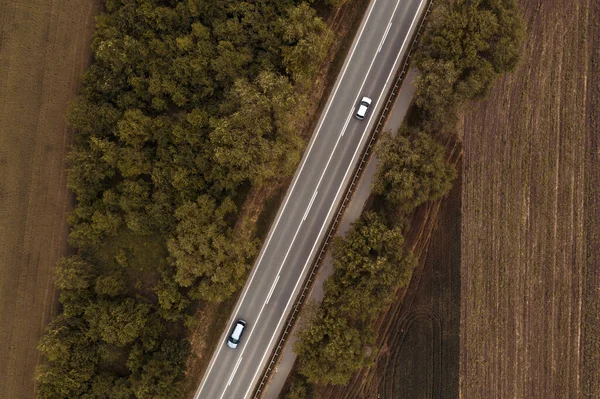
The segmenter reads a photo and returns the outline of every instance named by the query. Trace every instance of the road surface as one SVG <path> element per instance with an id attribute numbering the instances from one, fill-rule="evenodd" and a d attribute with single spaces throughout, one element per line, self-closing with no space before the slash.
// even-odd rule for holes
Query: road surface
<path id="1" fill-rule="evenodd" d="M 328 225 L 351 177 L 351 173 L 368 139 L 368 133 L 382 104 L 402 57 L 410 46 L 410 38 L 418 27 L 419 19 L 426 6 L 426 0 L 374 0 L 369 7 L 314 134 L 268 237 L 233 313 L 228 328 L 214 354 L 194 399 L 240 399 L 250 397 L 275 344 L 303 280 L 325 234 Z M 241 344 L 234 351 L 224 344 L 230 328 L 238 317 L 248 322 Z M 373 101 L 366 118 L 360 122 L 354 116 L 362 96 L 369 96 Z"/>

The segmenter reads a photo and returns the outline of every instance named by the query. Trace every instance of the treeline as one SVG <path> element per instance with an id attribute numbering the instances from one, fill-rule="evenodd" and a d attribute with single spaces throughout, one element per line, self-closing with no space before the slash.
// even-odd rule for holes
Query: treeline
<path id="1" fill-rule="evenodd" d="M 70 108 L 68 122 L 76 130 L 75 143 L 68 157 L 68 185 L 77 197 L 77 205 L 69 218 L 71 226 L 69 242 L 78 254 L 63 258 L 57 268 L 56 285 L 60 291 L 61 312 L 50 324 L 39 346 L 46 360 L 37 372 L 38 398 L 178 398 L 190 347 L 184 337 L 197 301 L 223 301 L 242 287 L 259 245 L 253 232 L 234 230 L 238 208 L 249 188 L 294 171 L 305 145 L 297 134 L 307 105 L 307 91 L 331 43 L 331 33 L 308 3 L 292 0 L 270 1 L 208 0 L 105 0 L 105 12 L 98 16 L 92 48 L 94 61 L 85 74 L 82 91 Z"/>
<path id="2" fill-rule="evenodd" d="M 374 206 L 352 225 L 344 239 L 336 238 L 332 246 L 334 273 L 326 282 L 324 299 L 320 307 L 310 312 L 309 321 L 300 329 L 294 349 L 298 356 L 297 373 L 293 376 L 286 397 L 290 399 L 310 397 L 310 384 L 346 384 L 354 372 L 369 364 L 376 354 L 374 346 L 374 323 L 392 299 L 396 290 L 407 285 L 416 261 L 404 245 L 403 232 L 414 210 L 423 203 L 440 198 L 449 193 L 457 171 L 447 161 L 446 149 L 439 143 L 455 132 L 459 113 L 468 101 L 484 97 L 498 76 L 513 69 L 517 64 L 525 29 L 514 0 L 462 0 L 438 2 L 429 21 L 415 58 L 420 73 L 409 116 L 396 135 L 383 134 L 378 143 L 377 156 L 380 162 L 373 186 L 377 199 Z"/>
<path id="3" fill-rule="evenodd" d="M 311 319 L 307 327 L 301 330 L 294 348 L 300 359 L 299 370 L 312 383 L 344 384 L 352 372 L 368 364 L 372 354 L 368 349 L 374 342 L 373 323 L 380 313 L 392 300 L 395 288 L 400 284 L 406 284 L 410 278 L 414 263 L 414 259 L 404 246 L 401 225 L 393 228 L 388 227 L 382 217 L 374 213 L 370 212 L 363 215 L 351 228 L 344 239 L 337 237 L 332 241 L 334 274 L 325 282 L 323 302 Z"/>

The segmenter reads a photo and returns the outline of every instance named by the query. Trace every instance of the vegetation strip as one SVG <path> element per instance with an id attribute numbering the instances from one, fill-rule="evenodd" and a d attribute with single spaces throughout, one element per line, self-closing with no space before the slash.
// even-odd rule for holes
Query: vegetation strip
<path id="1" fill-rule="evenodd" d="M 331 34 L 308 3 L 289 1 L 274 2 L 137 0 L 129 2 L 106 0 L 106 11 L 98 17 L 93 47 L 94 62 L 85 75 L 82 92 L 69 111 L 69 122 L 77 131 L 76 141 L 69 157 L 69 187 L 76 193 L 78 204 L 69 219 L 72 227 L 68 242 L 79 251 L 59 262 L 56 281 L 63 310 L 51 323 L 39 346 L 47 360 L 38 370 L 38 398 L 77 397 L 96 398 L 172 398 L 182 394 L 185 365 L 190 351 L 185 328 L 195 324 L 191 315 L 200 303 L 226 301 L 242 287 L 259 245 L 252 229 L 241 232 L 234 228 L 239 206 L 250 189 L 294 171 L 305 144 L 296 132 L 307 105 L 307 94 L 314 76 L 331 43 Z"/>
<path id="2" fill-rule="evenodd" d="M 266 384 L 278 359 L 280 353 L 287 338 L 304 303 L 315 276 L 329 246 L 330 242 L 333 237 L 345 208 L 352 196 L 355 187 L 365 165 L 371 154 L 371 150 L 374 144 L 380 128 L 384 123 L 388 115 L 388 111 L 391 107 L 402 81 L 406 75 L 408 70 L 408 61 L 418 38 L 422 24 L 430 10 L 430 3 L 419 25 L 416 37 L 413 41 L 401 68 L 394 79 L 395 83 L 386 99 L 386 104 L 381 110 L 375 130 L 373 131 L 368 145 L 365 151 L 362 155 L 361 160 L 354 172 L 352 181 L 347 190 L 343 200 L 336 212 L 336 216 L 328 230 L 329 232 L 325 241 L 322 245 L 318 256 L 304 282 L 303 288 L 295 303 L 292 311 L 287 319 L 286 326 L 280 335 L 277 346 L 275 348 L 270 361 L 265 367 L 261 381 L 255 391 L 254 398 L 260 397 L 263 388 Z"/>
<path id="3" fill-rule="evenodd" d="M 378 197 L 370 211 L 353 225 L 345 238 L 334 241 L 334 275 L 326 282 L 324 303 L 309 316 L 310 322 L 300 333 L 294 349 L 298 355 L 298 375 L 294 377 L 287 398 L 304 398 L 310 396 L 311 388 L 308 384 L 346 384 L 353 372 L 371 364 L 376 352 L 373 346 L 373 324 L 393 296 L 394 292 L 408 283 L 414 260 L 403 246 L 402 235 L 414 210 L 422 204 L 441 197 L 448 192 L 456 175 L 453 167 L 446 163 L 444 148 L 436 142 L 455 134 L 459 111 L 467 102 L 485 96 L 496 78 L 516 66 L 524 33 L 523 23 L 516 11 L 516 3 L 511 0 L 468 0 L 460 2 L 440 2 L 434 11 L 416 58 L 416 65 L 421 74 L 417 81 L 413 108 L 406 123 L 394 138 L 385 134 L 379 145 L 380 166 L 373 188 Z"/>

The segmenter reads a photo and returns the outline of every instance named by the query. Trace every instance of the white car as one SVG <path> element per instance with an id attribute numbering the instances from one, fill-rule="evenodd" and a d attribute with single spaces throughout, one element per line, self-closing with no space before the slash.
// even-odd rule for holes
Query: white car
<path id="1" fill-rule="evenodd" d="M 236 323 L 232 330 L 232 331 L 227 340 L 227 346 L 233 349 L 237 348 L 238 345 L 241 339 L 241 337 L 246 327 L 246 321 L 239 319 Z"/>
<path id="2" fill-rule="evenodd" d="M 372 100 L 371 99 L 367 97 L 363 97 L 360 102 L 359 105 L 358 111 L 356 113 L 356 118 L 360 120 L 364 119 L 369 108 L 372 102 Z"/>

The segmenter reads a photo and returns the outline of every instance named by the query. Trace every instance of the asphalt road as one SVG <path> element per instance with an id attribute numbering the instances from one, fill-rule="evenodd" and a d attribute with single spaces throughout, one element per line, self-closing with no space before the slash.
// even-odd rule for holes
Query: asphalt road
<path id="1" fill-rule="evenodd" d="M 216 350 L 194 399 L 240 399 L 250 397 L 273 348 L 305 275 L 325 234 L 328 225 L 347 185 L 373 123 L 404 52 L 408 51 L 411 37 L 426 6 L 425 0 L 374 0 L 369 7 L 352 47 L 299 168 L 256 264 L 235 308 L 227 331 L 223 333 L 221 343 Z M 241 344 L 234 350 L 227 347 L 225 341 L 231 327 L 238 317 L 248 322 Z M 362 96 L 369 96 L 373 101 L 367 116 L 362 122 L 353 117 Z"/>

